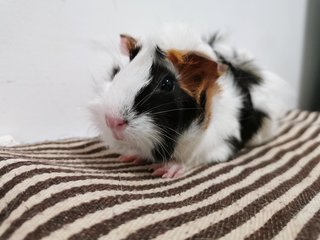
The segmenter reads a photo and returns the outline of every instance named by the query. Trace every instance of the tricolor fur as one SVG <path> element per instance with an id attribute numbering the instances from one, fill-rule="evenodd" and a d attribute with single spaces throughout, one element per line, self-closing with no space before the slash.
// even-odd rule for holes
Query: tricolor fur
<path id="1" fill-rule="evenodd" d="M 129 57 L 129 61 L 123 68 L 115 67 L 110 79 L 103 88 L 103 93 L 91 105 L 92 112 L 97 125 L 105 142 L 120 153 L 128 155 L 136 155 L 154 162 L 176 161 L 188 165 L 195 165 L 207 162 L 222 161 L 228 160 L 235 153 L 243 147 L 249 144 L 259 144 L 270 139 L 275 133 L 275 120 L 286 111 L 284 102 L 277 96 L 273 90 L 279 80 L 275 75 L 263 71 L 245 54 L 238 53 L 215 38 L 205 41 L 197 35 L 185 29 L 177 29 L 141 40 L 138 40 L 128 35 L 121 35 L 121 52 Z M 123 133 L 123 138 L 117 140 L 105 121 L 106 116 L 123 119 L 127 125 Z"/>

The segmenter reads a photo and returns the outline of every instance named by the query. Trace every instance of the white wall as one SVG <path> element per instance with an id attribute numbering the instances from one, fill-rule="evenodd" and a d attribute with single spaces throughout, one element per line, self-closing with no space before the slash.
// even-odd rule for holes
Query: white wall
<path id="1" fill-rule="evenodd" d="M 0 135 L 11 134 L 18 140 L 25 142 L 60 138 L 93 135 L 86 113 L 85 105 L 93 95 L 92 86 L 92 76 L 95 66 L 99 66 L 98 59 L 103 51 L 99 46 L 112 40 L 115 47 L 118 33 L 125 32 L 140 35 L 156 29 L 162 22 L 183 22 L 191 24 L 203 32 L 221 29 L 228 31 L 237 46 L 249 49 L 262 63 L 288 80 L 297 91 L 301 74 L 302 51 L 306 0 L 187 0 L 134 0 L 120 0 L 116 1 L 96 0 L 0 0 Z"/>

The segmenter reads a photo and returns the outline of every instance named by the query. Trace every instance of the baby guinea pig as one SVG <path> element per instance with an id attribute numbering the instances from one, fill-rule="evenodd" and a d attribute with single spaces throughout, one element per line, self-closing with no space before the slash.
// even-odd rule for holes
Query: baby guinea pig
<path id="1" fill-rule="evenodd" d="M 272 138 L 276 133 L 277 121 L 287 110 L 285 101 L 280 91 L 283 87 L 284 82 L 274 74 L 263 70 L 245 53 L 237 51 L 225 44 L 221 38 L 216 35 L 206 41 L 188 29 L 174 29 L 142 39 L 136 39 L 128 35 L 120 35 L 120 45 L 121 53 L 128 57 L 128 63 L 121 68 L 116 66 L 110 79 L 102 88 L 102 94 L 91 103 L 90 107 L 95 123 L 98 128 L 105 143 L 121 155 L 118 160 L 135 162 L 148 161 L 153 163 L 153 175 L 165 177 L 174 177 L 181 176 L 186 169 L 205 163 L 226 161 L 245 146 L 260 144 Z"/>

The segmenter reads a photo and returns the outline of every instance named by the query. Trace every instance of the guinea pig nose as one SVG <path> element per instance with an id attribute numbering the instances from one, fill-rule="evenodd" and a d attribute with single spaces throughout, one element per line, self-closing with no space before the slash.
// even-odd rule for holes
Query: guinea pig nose
<path id="1" fill-rule="evenodd" d="M 113 129 L 116 128 L 121 128 L 126 126 L 127 125 L 127 121 L 123 119 L 119 118 L 109 117 L 111 116 L 106 116 L 105 118 L 107 126 L 108 126 Z"/>

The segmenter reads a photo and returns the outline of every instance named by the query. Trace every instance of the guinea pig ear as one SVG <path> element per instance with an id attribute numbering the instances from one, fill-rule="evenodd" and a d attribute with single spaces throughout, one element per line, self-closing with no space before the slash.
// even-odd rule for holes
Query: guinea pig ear
<path id="1" fill-rule="evenodd" d="M 191 75 L 195 76 L 199 79 L 216 79 L 227 71 L 228 67 L 226 65 L 218 63 L 210 59 L 206 56 L 200 53 L 192 51 L 191 52 L 187 52 L 175 50 L 169 50 L 167 53 L 167 57 L 172 63 L 178 71 L 180 75 L 185 76 L 191 76 Z"/>
<path id="2" fill-rule="evenodd" d="M 227 71 L 227 66 L 225 65 L 219 64 L 208 57 L 200 53 L 194 51 L 186 52 L 175 50 L 169 50 L 167 53 L 167 57 L 172 63 L 178 72 L 179 74 L 179 83 L 181 87 L 198 101 L 199 101 L 201 93 L 214 86 L 216 81 L 219 77 Z"/>
<path id="3" fill-rule="evenodd" d="M 132 57 L 133 53 L 137 47 L 137 40 L 129 35 L 125 34 L 120 34 L 120 47 L 121 53 L 127 56 Z"/>

